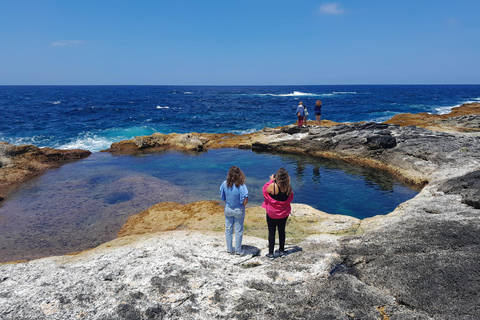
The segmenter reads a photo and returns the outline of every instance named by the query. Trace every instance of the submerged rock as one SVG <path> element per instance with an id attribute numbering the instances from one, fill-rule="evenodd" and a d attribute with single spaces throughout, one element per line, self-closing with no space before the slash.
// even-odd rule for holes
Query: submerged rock
<path id="1" fill-rule="evenodd" d="M 0 142 L 0 201 L 11 190 L 17 187 L 22 183 L 45 172 L 46 170 L 58 167 L 68 162 L 82 159 L 88 157 L 91 153 L 90 151 L 77 149 L 73 150 L 61 150 L 49 148 L 41 148 L 31 145 L 16 146 L 5 142 Z"/>

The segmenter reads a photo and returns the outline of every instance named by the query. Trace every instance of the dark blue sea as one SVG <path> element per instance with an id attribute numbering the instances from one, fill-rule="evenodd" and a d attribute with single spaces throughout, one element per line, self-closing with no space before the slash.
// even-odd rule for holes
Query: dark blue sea
<path id="1" fill-rule="evenodd" d="M 301 100 L 309 108 L 312 120 L 315 100 L 323 100 L 322 118 L 338 122 L 373 121 L 382 122 L 399 113 L 447 113 L 452 107 L 473 101 L 480 101 L 480 85 L 455 85 L 387 86 L 383 85 L 373 86 L 364 85 L 359 86 L 207 86 L 0 86 L 0 140 L 15 144 L 29 144 L 66 149 L 79 148 L 97 151 L 108 148 L 111 143 L 153 133 L 185 133 L 193 131 L 215 133 L 231 132 L 241 134 L 255 131 L 266 127 L 274 127 L 292 124 L 296 119 L 294 110 Z"/>
<path id="2" fill-rule="evenodd" d="M 221 132 L 248 133 L 267 127 L 288 125 L 296 122 L 295 109 L 300 101 L 304 102 L 313 118 L 313 107 L 316 100 L 323 100 L 322 119 L 340 122 L 373 121 L 382 122 L 399 113 L 412 112 L 447 113 L 453 107 L 469 102 L 480 102 L 480 85 L 430 86 L 244 86 L 240 87 L 160 86 L 0 86 L 0 140 L 17 145 L 24 144 L 65 149 L 82 148 L 95 152 L 89 158 L 62 166 L 28 182 L 7 197 L 0 208 L 0 261 L 29 259 L 87 249 L 113 239 L 128 217 L 160 202 L 172 201 L 184 204 L 200 200 L 219 200 L 218 189 L 230 166 L 238 165 L 246 173 L 250 205 L 260 205 L 262 201 L 261 188 L 270 175 L 283 165 L 290 174 L 296 203 L 304 203 L 325 212 L 364 218 L 391 212 L 401 203 L 414 197 L 418 192 L 387 173 L 341 162 L 297 155 L 257 153 L 250 150 L 224 149 L 200 153 L 170 152 L 130 156 L 119 156 L 98 152 L 109 147 L 111 143 L 153 133 Z"/>

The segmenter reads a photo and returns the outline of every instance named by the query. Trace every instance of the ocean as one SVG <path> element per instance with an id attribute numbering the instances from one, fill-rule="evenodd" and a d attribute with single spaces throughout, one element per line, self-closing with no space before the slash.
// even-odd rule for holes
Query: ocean
<path id="1" fill-rule="evenodd" d="M 13 260 L 30 259 L 88 249 L 112 239 L 129 216 L 138 213 L 159 202 L 172 201 L 184 204 L 200 200 L 219 200 L 218 189 L 231 165 L 238 165 L 246 173 L 250 207 L 262 203 L 261 187 L 281 165 L 290 173 L 295 196 L 294 203 L 304 203 L 328 213 L 354 216 L 361 219 L 393 211 L 399 204 L 412 198 L 418 193 L 387 173 L 341 162 L 299 155 L 257 153 L 250 150 L 225 149 L 196 153 L 170 151 L 153 154 L 117 156 L 101 152 L 114 142 L 154 133 L 221 132 L 248 133 L 264 128 L 288 125 L 296 121 L 295 110 L 300 100 L 308 107 L 312 121 L 315 100 L 323 100 L 322 118 L 338 122 L 384 121 L 399 113 L 412 112 L 446 113 L 463 103 L 480 101 L 480 85 L 434 86 L 244 86 L 240 87 L 160 86 L 0 86 L 0 140 L 17 145 L 23 144 L 66 149 L 82 148 L 94 152 L 90 157 L 52 170 L 26 183 L 7 197 L 0 207 L 0 262 Z"/>
<path id="2" fill-rule="evenodd" d="M 425 112 L 437 114 L 448 113 L 451 108 L 469 102 L 480 102 L 480 85 L 343 85 L 339 86 L 0 86 L 0 140 L 15 144 L 33 144 L 37 146 L 70 149 L 80 148 L 95 152 L 108 148 L 112 143 L 142 135 L 149 135 L 157 132 L 166 134 L 171 133 L 203 132 L 218 133 L 230 132 L 240 134 L 253 132 L 263 128 L 288 125 L 296 121 L 295 108 L 301 100 L 310 112 L 310 119 L 314 120 L 313 109 L 316 100 L 323 100 L 322 118 L 337 122 L 384 121 L 396 114 Z"/>

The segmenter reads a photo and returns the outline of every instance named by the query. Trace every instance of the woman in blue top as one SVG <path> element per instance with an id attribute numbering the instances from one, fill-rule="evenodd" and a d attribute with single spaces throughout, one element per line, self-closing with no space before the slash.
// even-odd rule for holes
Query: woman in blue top
<path id="1" fill-rule="evenodd" d="M 319 100 L 317 100 L 315 106 L 314 110 L 315 114 L 316 120 L 317 125 L 321 125 L 321 112 L 322 102 Z"/>
<path id="2" fill-rule="evenodd" d="M 225 203 L 225 208 L 224 212 L 225 216 L 225 231 L 227 247 L 227 252 L 232 254 L 235 252 L 236 255 L 243 255 L 242 248 L 243 230 L 243 226 L 245 215 L 245 207 L 248 202 L 248 190 L 245 184 L 246 178 L 243 172 L 236 166 L 231 166 L 227 175 L 227 180 L 222 183 L 220 187 L 220 192 L 221 198 Z M 235 251 L 232 245 L 233 229 L 235 229 Z"/>

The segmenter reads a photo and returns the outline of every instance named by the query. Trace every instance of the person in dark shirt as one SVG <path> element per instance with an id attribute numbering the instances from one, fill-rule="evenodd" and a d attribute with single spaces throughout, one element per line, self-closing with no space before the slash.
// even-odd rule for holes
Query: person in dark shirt
<path id="1" fill-rule="evenodd" d="M 262 190 L 264 198 L 262 206 L 266 211 L 266 217 L 269 234 L 268 240 L 269 246 L 269 253 L 265 256 L 272 260 L 275 258 L 274 254 L 274 250 L 276 229 L 278 228 L 279 238 L 279 256 L 285 256 L 285 228 L 288 217 L 291 212 L 291 206 L 290 204 L 293 200 L 293 191 L 290 182 L 290 177 L 286 169 L 280 168 L 275 175 L 270 176 L 270 180 L 265 184 Z"/>
<path id="2" fill-rule="evenodd" d="M 319 100 L 317 100 L 315 105 L 314 109 L 316 120 L 317 125 L 321 125 L 321 110 L 322 102 Z"/>

